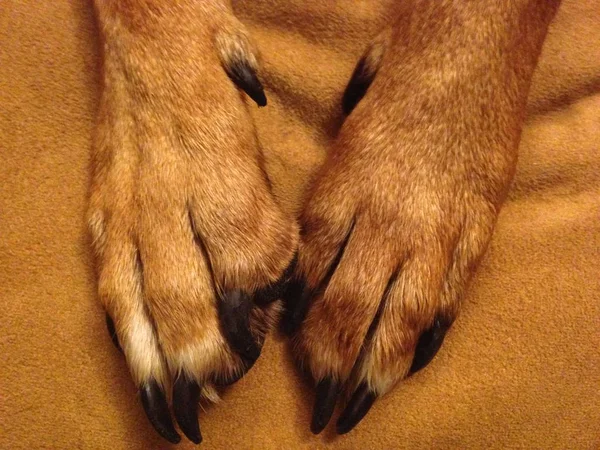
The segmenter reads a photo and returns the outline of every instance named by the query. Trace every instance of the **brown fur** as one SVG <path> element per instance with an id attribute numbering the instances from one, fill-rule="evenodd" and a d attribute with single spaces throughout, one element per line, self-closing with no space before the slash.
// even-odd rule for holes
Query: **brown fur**
<path id="1" fill-rule="evenodd" d="M 527 0 L 471 2 L 412 0 L 390 7 L 391 25 L 371 43 L 364 58 L 365 75 L 376 79 L 344 124 L 322 170 L 311 187 L 301 219 L 298 275 L 312 288 L 320 286 L 337 255 L 343 255 L 326 288 L 314 300 L 294 343 L 316 380 L 329 376 L 341 381 L 365 381 L 376 394 L 383 394 L 408 373 L 419 336 L 439 316 L 451 321 L 456 317 L 466 284 L 486 248 L 513 173 L 530 81 L 549 22 L 558 6 L 559 0 Z M 276 280 L 291 259 L 296 243 L 296 227 L 283 217 L 269 190 L 261 165 L 261 154 L 244 97 L 228 79 L 222 67 L 241 57 L 258 69 L 257 53 L 243 27 L 233 17 L 227 2 L 184 1 L 171 4 L 157 0 L 96 1 L 104 42 L 104 84 L 93 161 L 94 172 L 89 220 L 99 260 L 99 297 L 113 318 L 136 383 L 153 377 L 166 384 L 170 374 L 182 371 L 202 382 L 215 373 L 232 374 L 239 367 L 220 332 L 216 310 L 217 293 L 231 287 L 254 290 Z M 252 325 L 264 331 L 265 316 Z M 366 339 L 377 316 L 377 327 Z"/>
<path id="2" fill-rule="evenodd" d="M 163 384 L 180 371 L 203 383 L 218 375 L 229 376 L 239 370 L 239 362 L 229 349 L 219 328 L 216 304 L 219 293 L 235 287 L 250 292 L 277 280 L 292 258 L 297 241 L 295 224 L 285 217 L 272 196 L 261 165 L 262 156 L 248 108 L 253 106 L 228 78 L 223 67 L 232 59 L 243 57 L 252 67 L 258 67 L 258 57 L 243 26 L 233 17 L 228 2 L 181 1 L 173 3 L 156 0 L 96 0 L 96 8 L 103 39 L 103 90 L 92 157 L 93 177 L 88 218 L 98 259 L 100 299 L 113 320 L 134 379 L 138 385 L 153 377 Z M 252 329 L 264 331 L 269 314 L 257 311 Z"/>
<path id="3" fill-rule="evenodd" d="M 384 32 L 367 51 L 366 66 L 378 72 L 366 95 L 347 119 L 308 197 L 301 221 L 303 232 L 300 247 L 299 274 L 312 289 L 317 288 L 348 238 L 340 263 L 325 289 L 313 302 L 295 342 L 297 352 L 317 381 L 329 376 L 344 382 L 354 373 L 357 382 L 366 381 L 373 392 L 383 394 L 408 373 L 419 335 L 432 324 L 436 314 L 452 321 L 458 313 L 461 295 L 490 238 L 500 208 L 513 175 L 530 81 L 549 22 L 558 6 L 559 1 L 527 0 L 493 2 L 417 1 L 402 5 L 389 32 Z M 379 324 L 369 341 L 364 340 L 380 308 Z"/>

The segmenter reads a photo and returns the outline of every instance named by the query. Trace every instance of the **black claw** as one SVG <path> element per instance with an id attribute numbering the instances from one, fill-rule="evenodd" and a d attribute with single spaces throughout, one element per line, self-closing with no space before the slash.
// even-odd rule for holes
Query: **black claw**
<path id="1" fill-rule="evenodd" d="M 362 57 L 357 64 L 351 77 L 351 79 L 344 92 L 342 99 L 342 108 L 345 115 L 349 115 L 362 98 L 363 98 L 371 84 L 375 75 L 374 72 L 367 70 L 365 57 Z"/>
<path id="2" fill-rule="evenodd" d="M 171 417 L 168 405 L 163 391 L 156 381 L 152 379 L 140 387 L 140 394 L 142 405 L 149 420 L 157 432 L 168 441 L 174 444 L 180 443 L 181 438 L 175 429 Z"/>
<path id="3" fill-rule="evenodd" d="M 189 440 L 196 444 L 202 443 L 202 436 L 200 430 L 198 418 L 198 409 L 200 398 L 200 388 L 197 382 L 189 379 L 183 375 L 179 375 L 176 380 L 173 387 L 173 404 L 174 414 L 181 430 Z"/>
<path id="4" fill-rule="evenodd" d="M 336 427 L 338 434 L 345 434 L 352 430 L 364 417 L 369 411 L 377 397 L 376 394 L 370 391 L 366 383 L 362 383 L 354 393 L 337 422 Z"/>
<path id="5" fill-rule="evenodd" d="M 241 89 L 245 91 L 252 100 L 254 100 L 259 107 L 266 106 L 267 102 L 263 87 L 254 68 L 245 60 L 236 60 L 225 67 L 226 72 L 232 81 Z"/>
<path id="6" fill-rule="evenodd" d="M 285 289 L 293 274 L 298 260 L 298 255 L 296 253 L 280 278 L 275 282 L 263 288 L 256 292 L 254 300 L 256 305 L 262 307 L 266 306 L 283 296 Z"/>
<path id="7" fill-rule="evenodd" d="M 294 334 L 299 328 L 306 317 L 313 296 L 317 296 L 326 291 L 327 287 L 343 256 L 346 248 L 354 229 L 356 221 L 353 217 L 351 225 L 341 245 L 326 274 L 319 284 L 316 289 L 309 289 L 304 280 L 295 279 L 288 284 L 284 300 L 286 308 L 282 323 L 282 331 L 289 335 Z"/>
<path id="8" fill-rule="evenodd" d="M 365 95 L 372 83 L 378 71 L 381 60 L 382 54 L 378 54 L 375 48 L 381 45 L 374 43 L 367 51 L 359 61 L 356 66 L 349 82 L 344 92 L 342 99 L 342 108 L 345 115 L 349 115 L 352 111 Z"/>
<path id="9" fill-rule="evenodd" d="M 250 315 L 252 307 L 252 302 L 249 296 L 238 289 L 227 292 L 222 298 L 219 304 L 219 313 L 220 321 L 224 335 L 233 350 L 239 354 L 247 366 L 252 364 L 260 357 L 261 348 L 252 334 L 250 328 Z"/>
<path id="10" fill-rule="evenodd" d="M 281 326 L 284 333 L 288 335 L 292 335 L 299 329 L 307 314 L 312 296 L 312 291 L 306 287 L 304 282 L 297 280 L 293 280 L 287 287 L 284 300 L 286 308 Z"/>
<path id="11" fill-rule="evenodd" d="M 453 322 L 437 317 L 435 318 L 433 326 L 421 334 L 415 350 L 413 361 L 409 373 L 411 375 L 427 366 L 438 352 L 444 340 L 446 334 L 452 323 Z"/>
<path id="12" fill-rule="evenodd" d="M 117 336 L 115 326 L 113 321 L 111 317 L 106 312 L 106 325 L 110 336 L 113 343 L 118 350 L 122 352 L 122 347 L 121 349 L 120 343 Z"/>
<path id="13" fill-rule="evenodd" d="M 326 427 L 330 420 L 334 410 L 339 391 L 339 383 L 329 378 L 325 378 L 318 383 L 316 390 L 316 395 L 311 425 L 310 429 L 313 434 L 319 434 Z"/>

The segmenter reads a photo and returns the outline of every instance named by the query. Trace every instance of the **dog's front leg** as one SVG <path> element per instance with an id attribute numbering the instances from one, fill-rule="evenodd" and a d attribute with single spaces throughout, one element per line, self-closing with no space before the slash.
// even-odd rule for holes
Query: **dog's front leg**
<path id="1" fill-rule="evenodd" d="M 377 397 L 389 391 L 399 380 L 425 366 L 440 348 L 446 332 L 455 318 L 468 280 L 487 246 L 514 171 L 529 85 L 548 26 L 560 2 L 544 0 L 464 1 L 447 0 L 400 2 L 403 9 L 395 23 L 375 40 L 357 67 L 344 96 L 343 106 L 349 115 L 308 198 L 301 220 L 302 230 L 298 267 L 288 326 L 295 332 L 296 349 L 317 382 L 317 395 L 311 429 L 318 434 L 328 422 L 342 386 L 352 395 L 336 426 L 339 433 L 348 432 L 363 418 Z"/>
<path id="2" fill-rule="evenodd" d="M 266 99 L 257 75 L 258 57 L 243 26 L 234 18 L 226 1 L 96 0 L 96 8 L 103 41 L 103 87 L 92 159 L 93 176 L 89 212 L 89 223 L 98 260 L 99 295 L 109 317 L 109 330 L 123 351 L 151 423 L 162 436 L 172 442 L 180 441 L 169 414 L 166 389 L 173 385 L 172 403 L 177 423 L 189 439 L 197 443 L 201 440 L 197 411 L 200 394 L 210 395 L 213 384 L 231 383 L 243 375 L 258 358 L 268 324 L 273 318 L 273 307 L 261 308 L 277 297 L 280 278 L 296 250 L 296 226 L 284 216 L 271 192 L 269 181 L 262 165 L 262 156 L 248 108 L 254 106 L 237 87 L 242 88 L 258 105 L 265 105 Z"/>

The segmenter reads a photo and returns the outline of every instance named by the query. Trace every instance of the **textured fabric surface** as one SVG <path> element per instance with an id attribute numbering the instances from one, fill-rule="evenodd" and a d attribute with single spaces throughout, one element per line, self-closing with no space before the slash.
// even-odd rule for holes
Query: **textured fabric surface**
<path id="1" fill-rule="evenodd" d="M 351 434 L 336 438 L 329 429 L 317 438 L 308 432 L 313 393 L 293 365 L 284 338 L 272 335 L 256 368 L 224 395 L 224 401 L 200 413 L 205 448 L 265 449 L 300 448 L 378 449 L 489 448 L 600 449 L 600 219 L 600 9 L 596 0 L 565 0 L 548 37 L 530 98 L 530 113 L 523 137 L 517 176 L 490 248 L 464 302 L 463 311 L 435 362 L 379 401 L 367 418 Z M 4 0 L 0 3 L 0 355 L 0 449 L 58 448 L 141 449 L 166 447 L 145 418 L 123 359 L 113 347 L 105 330 L 104 316 L 95 295 L 95 282 L 84 218 L 88 179 L 88 156 L 98 95 L 98 42 L 90 1 L 64 1 Z M 236 2 L 236 10 L 256 37 L 264 56 L 264 75 L 270 106 L 256 111 L 256 121 L 277 195 L 290 213 L 297 213 L 300 195 L 340 125 L 340 96 L 366 41 L 380 26 L 385 5 L 380 0 L 249 0 Z"/>

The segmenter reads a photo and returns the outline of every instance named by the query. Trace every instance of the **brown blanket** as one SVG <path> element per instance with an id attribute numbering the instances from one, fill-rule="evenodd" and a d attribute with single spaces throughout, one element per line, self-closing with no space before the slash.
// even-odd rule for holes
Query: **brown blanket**
<path id="1" fill-rule="evenodd" d="M 271 336 L 255 369 L 225 394 L 223 401 L 200 414 L 205 448 L 262 449 L 317 448 L 367 449 L 517 448 L 600 449 L 600 8 L 596 0 L 565 0 L 547 41 L 531 94 L 530 115 L 523 137 L 518 172 L 510 198 L 501 216 L 493 242 L 465 300 L 463 312 L 433 364 L 380 400 L 366 419 L 351 434 L 337 438 L 329 430 L 315 438 L 309 432 L 312 391 L 294 368 L 283 337 Z M 0 449 L 146 449 L 166 446 L 146 420 L 122 356 L 111 346 L 95 291 L 95 284 L 84 218 L 88 179 L 88 155 L 98 94 L 98 44 L 90 1 L 3 0 L 0 4 L 0 353 Z M 297 213 L 299 197 L 309 176 L 319 164 L 340 124 L 340 95 L 367 38 L 376 31 L 383 17 L 384 0 L 238 0 L 236 10 L 255 36 L 265 57 L 264 75 L 270 104 L 255 114 L 277 195 L 289 212 Z"/>

